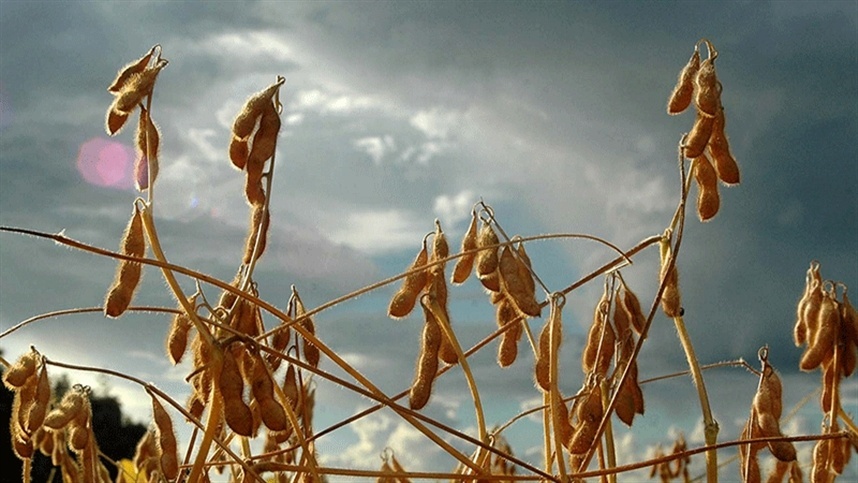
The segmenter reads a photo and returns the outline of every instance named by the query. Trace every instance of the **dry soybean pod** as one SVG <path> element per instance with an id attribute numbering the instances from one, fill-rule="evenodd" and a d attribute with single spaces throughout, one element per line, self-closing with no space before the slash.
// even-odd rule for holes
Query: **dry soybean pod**
<path id="1" fill-rule="evenodd" d="M 675 115 L 684 111 L 690 104 L 692 100 L 694 91 L 695 78 L 700 67 L 700 53 L 696 44 L 692 55 L 679 74 L 676 85 L 668 99 L 667 110 L 668 114 Z"/>
<path id="2" fill-rule="evenodd" d="M 173 429 L 173 425 L 168 413 L 154 395 L 150 392 L 153 408 L 153 418 L 156 426 L 158 439 L 158 446 L 160 450 L 160 465 L 163 476 L 169 480 L 174 480 L 178 475 L 179 470 L 177 442 Z"/>
<path id="3" fill-rule="evenodd" d="M 695 122 L 691 130 L 686 137 L 682 146 L 684 158 L 693 159 L 701 155 L 704 151 L 708 143 L 712 133 L 714 124 L 714 117 L 708 116 L 697 109 Z"/>
<path id="4" fill-rule="evenodd" d="M 421 337 L 420 350 L 416 366 L 415 377 L 409 393 L 409 405 L 411 409 L 418 410 L 423 408 L 428 401 L 431 394 L 432 386 L 438 367 L 438 354 L 443 336 L 441 329 L 431 310 L 421 299 L 424 315 L 424 325 Z"/>
<path id="5" fill-rule="evenodd" d="M 253 432 L 253 417 L 250 407 L 243 401 L 244 382 L 238 365 L 231 350 L 223 350 L 221 355 L 222 365 L 218 382 L 221 396 L 224 404 L 223 411 L 224 417 L 229 428 L 237 434 L 243 436 L 251 436 Z"/>
<path id="6" fill-rule="evenodd" d="M 398 319 L 407 316 L 413 309 L 416 303 L 417 298 L 426 286 L 428 278 L 428 273 L 425 269 L 411 273 L 404 278 L 403 283 L 400 289 L 392 298 L 388 308 L 388 315 L 392 318 Z M 414 260 L 410 266 L 409 271 L 425 266 L 428 262 L 428 252 L 425 236 L 422 247 Z"/>
<path id="7" fill-rule="evenodd" d="M 707 147 L 707 149 L 711 157 L 719 179 L 725 184 L 729 185 L 738 184 L 740 180 L 739 168 L 735 160 L 730 151 L 728 139 L 725 132 L 725 116 L 723 107 L 719 107 L 718 111 L 715 117 L 710 138 Z"/>
<path id="8" fill-rule="evenodd" d="M 693 160 L 694 166 L 694 174 L 695 180 L 698 186 L 697 209 L 697 213 L 700 220 L 704 222 L 708 221 L 716 215 L 720 206 L 720 201 L 718 189 L 718 177 L 715 169 L 705 154 L 702 154 Z"/>
<path id="9" fill-rule="evenodd" d="M 158 155 L 160 144 L 160 136 L 158 128 L 145 108 L 141 108 L 135 139 L 137 155 L 134 166 L 134 175 L 136 187 L 140 191 L 147 190 L 149 186 L 150 170 L 153 183 L 156 178 L 159 170 Z"/>
<path id="10" fill-rule="evenodd" d="M 116 93 L 120 92 L 130 77 L 134 74 L 140 73 L 147 67 L 156 51 L 160 51 L 161 45 L 157 44 L 152 47 L 148 53 L 136 60 L 126 65 L 118 72 L 117 76 L 107 89 L 110 93 Z"/>
<path id="11" fill-rule="evenodd" d="M 501 251 L 498 267 L 502 288 L 508 297 L 523 314 L 534 317 L 540 315 L 541 311 L 534 292 L 535 288 L 529 269 L 513 252 L 513 248 L 506 246 Z"/>
<path id="12" fill-rule="evenodd" d="M 475 259 L 477 276 L 485 288 L 492 292 L 498 292 L 500 289 L 500 283 L 498 273 L 498 266 L 499 262 L 498 249 L 499 240 L 495 232 L 490 223 L 484 221 L 477 240 L 477 244 L 480 249 Z"/>
<path id="13" fill-rule="evenodd" d="M 811 371 L 833 356 L 835 346 L 838 342 L 838 336 L 840 325 L 840 314 L 838 303 L 834 298 L 833 294 L 825 293 L 822 298 L 817 316 L 817 328 L 813 332 L 813 338 L 809 341 L 808 346 L 800 361 L 799 368 L 804 371 Z"/>
<path id="14" fill-rule="evenodd" d="M 143 266 L 138 262 L 121 260 L 118 265 L 115 281 L 109 290 L 104 305 L 104 312 L 106 316 L 115 318 L 123 314 L 129 305 L 140 280 Z M 142 258 L 145 254 L 145 243 L 141 213 L 135 202 L 132 215 L 122 240 L 121 249 L 122 254 Z"/>
<path id="15" fill-rule="evenodd" d="M 463 283 L 471 273 L 477 253 L 475 252 L 460 257 L 454 267 L 451 282 L 456 285 Z M 478 219 L 476 210 L 473 210 L 470 224 L 463 238 L 461 249 L 462 253 L 477 249 L 477 221 Z"/>

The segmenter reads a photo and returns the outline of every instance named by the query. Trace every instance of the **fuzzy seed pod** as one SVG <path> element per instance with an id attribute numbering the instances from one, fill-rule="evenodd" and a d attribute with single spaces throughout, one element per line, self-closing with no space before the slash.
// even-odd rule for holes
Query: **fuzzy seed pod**
<path id="1" fill-rule="evenodd" d="M 428 274 L 426 270 L 421 270 L 408 275 L 404 278 L 402 287 L 393 297 L 388 308 L 388 315 L 395 319 L 402 318 L 408 315 L 413 309 L 416 303 L 417 298 L 426 286 L 428 279 Z M 408 269 L 410 271 L 428 264 L 428 252 L 425 242 L 417 256 Z"/>
<path id="2" fill-rule="evenodd" d="M 560 442 L 565 446 L 569 445 L 574 434 L 574 429 L 569 420 L 568 408 L 563 400 L 563 396 L 558 392 L 557 397 L 550 397 L 550 405 L 552 414 L 556 414 L 556 416 L 552 417 L 552 421 L 558 423 L 558 429 L 560 436 Z"/>
<path id="3" fill-rule="evenodd" d="M 621 299 L 621 305 L 628 315 L 632 326 L 637 333 L 642 334 L 646 319 L 642 311 L 638 297 L 623 283 L 623 296 Z"/>
<path id="4" fill-rule="evenodd" d="M 497 358 L 499 366 L 503 368 L 508 367 L 513 364 L 517 356 L 518 350 L 518 344 L 523 333 L 523 328 L 522 321 L 518 321 L 519 316 L 511 301 L 505 296 L 497 305 L 496 314 L 497 326 L 502 327 L 511 322 L 515 324 L 502 334 L 498 350 L 498 354 Z"/>
<path id="5" fill-rule="evenodd" d="M 287 316 L 280 324 L 277 331 L 273 335 L 271 341 L 271 349 L 279 353 L 285 352 L 291 338 L 291 328 L 287 325 L 291 323 L 292 319 Z M 269 354 L 267 358 L 268 363 L 272 370 L 272 371 L 276 371 L 280 366 L 282 359 L 273 355 Z"/>
<path id="6" fill-rule="evenodd" d="M 498 246 L 478 251 L 475 261 L 476 263 L 476 272 L 478 277 L 485 288 L 490 291 L 495 292 L 500 291 L 500 280 L 497 274 L 499 262 L 498 251 Z M 480 230 L 477 242 L 478 247 L 481 248 L 497 245 L 499 242 L 497 235 L 489 223 L 484 223 Z"/>
<path id="7" fill-rule="evenodd" d="M 59 430 L 66 426 L 83 411 L 87 400 L 83 392 L 78 390 L 71 390 L 66 392 L 58 406 L 49 413 L 47 415 L 43 423 L 45 427 L 54 430 Z"/>
<path id="8" fill-rule="evenodd" d="M 823 381 L 820 399 L 820 405 L 823 412 L 828 413 L 832 407 L 833 392 L 837 383 L 835 371 L 830 361 L 823 365 Z"/>
<path id="9" fill-rule="evenodd" d="M 523 314 L 535 317 L 540 315 L 541 311 L 533 290 L 528 288 L 534 288 L 532 277 L 528 268 L 512 251 L 513 249 L 509 246 L 505 246 L 502 250 L 499 261 L 498 270 L 500 276 L 502 289 L 507 296 Z M 529 279 L 530 283 L 526 280 Z"/>
<path id="10" fill-rule="evenodd" d="M 21 436 L 23 435 L 13 435 L 12 440 L 12 448 L 15 455 L 23 461 L 32 458 L 34 453 L 34 443 L 30 438 Z"/>
<path id="11" fill-rule="evenodd" d="M 33 434 L 41 427 L 45 419 L 51 396 L 51 388 L 47 373 L 46 366 L 43 364 L 39 374 L 35 393 L 35 397 L 29 408 L 26 420 L 27 423 L 25 427 L 28 434 Z"/>
<path id="12" fill-rule="evenodd" d="M 756 418 L 756 428 L 759 432 L 759 436 L 768 437 L 783 436 L 779 427 L 779 421 L 782 411 L 782 384 L 778 375 L 770 366 L 766 365 L 763 370 L 763 374 L 753 401 L 753 407 Z M 796 456 L 795 449 L 791 442 L 777 441 L 768 443 L 769 449 L 774 456 L 781 461 L 787 462 L 795 460 Z"/>
<path id="13" fill-rule="evenodd" d="M 725 184 L 729 185 L 738 184 L 740 180 L 739 168 L 735 160 L 730 151 L 728 140 L 725 131 L 725 116 L 723 108 L 719 108 L 714 120 L 711 135 L 708 143 L 707 148 L 716 170 L 719 179 Z"/>
<path id="14" fill-rule="evenodd" d="M 695 122 L 691 130 L 688 134 L 683 145 L 683 156 L 689 159 L 693 159 L 703 154 L 711 136 L 714 124 L 714 117 L 707 116 L 698 110 L 696 115 Z"/>
<path id="15" fill-rule="evenodd" d="M 831 446 L 831 440 L 825 439 L 817 441 L 813 449 L 812 460 L 813 466 L 811 472 L 811 483 L 830 483 L 833 479 L 834 475 L 830 470 Z"/>
<path id="16" fill-rule="evenodd" d="M 569 451 L 574 454 L 582 454 L 586 453 L 594 442 L 599 424 L 603 414 L 601 395 L 597 387 L 593 387 L 580 403 L 576 404 L 576 416 L 578 423 L 575 427 L 575 432 L 568 447 Z"/>
<path id="17" fill-rule="evenodd" d="M 74 452 L 82 452 L 90 442 L 90 432 L 85 426 L 77 425 L 71 425 L 68 430 L 69 446 Z"/>
<path id="18" fill-rule="evenodd" d="M 280 117 L 276 107 L 271 103 L 266 103 L 261 112 L 259 123 L 259 127 L 253 137 L 247 159 L 247 165 L 260 164 L 260 165 L 273 156 L 275 151 L 277 138 L 281 125 Z"/>
<path id="19" fill-rule="evenodd" d="M 263 359 L 257 355 L 252 358 L 253 362 L 253 369 L 251 381 L 251 393 L 259 405 L 262 420 L 266 427 L 272 431 L 283 431 L 289 426 L 288 418 L 282 405 L 277 402 L 274 393 L 274 382 L 265 367 L 265 363 Z"/>
<path id="20" fill-rule="evenodd" d="M 183 311 L 173 317 L 167 339 L 167 351 L 173 364 L 178 364 L 186 351 L 187 347 L 189 332 L 194 327 L 189 317 Z"/>
<path id="21" fill-rule="evenodd" d="M 231 351 L 225 350 L 222 356 L 222 367 L 219 382 L 220 395 L 223 399 L 224 406 L 223 413 L 229 428 L 237 434 L 243 436 L 253 436 L 253 417 L 250 407 L 243 401 L 244 383 L 237 363 Z"/>
<path id="22" fill-rule="evenodd" d="M 593 371 L 605 378 L 615 351 L 616 334 L 608 321 L 608 294 L 606 290 L 596 306 L 592 323 L 588 333 L 588 337 L 582 353 L 582 369 L 586 375 Z"/>
<path id="23" fill-rule="evenodd" d="M 30 378 L 35 375 L 36 370 L 39 357 L 39 353 L 33 349 L 23 355 L 11 366 L 3 373 L 3 380 L 6 387 L 13 391 L 24 386 Z"/>
<path id="24" fill-rule="evenodd" d="M 129 116 L 128 112 L 117 111 L 114 107 L 107 110 L 105 125 L 106 131 L 110 136 L 117 134 L 124 126 Z"/>
<path id="25" fill-rule="evenodd" d="M 270 210 L 260 203 L 252 206 L 251 221 L 245 245 L 245 251 L 243 259 L 243 264 L 249 264 L 253 258 L 254 250 L 256 248 L 256 255 L 255 260 L 259 259 L 265 251 L 267 244 L 267 238 L 270 222 Z"/>
<path id="26" fill-rule="evenodd" d="M 716 215 L 719 209 L 720 203 L 718 188 L 718 180 L 716 171 L 705 154 L 701 154 L 700 156 L 694 159 L 694 175 L 698 186 L 697 209 L 698 218 L 703 222 L 708 221 Z"/>
<path id="27" fill-rule="evenodd" d="M 121 91 L 131 76 L 144 71 L 149 64 L 156 50 L 160 50 L 160 46 L 155 44 L 148 53 L 136 60 L 128 64 L 119 71 L 116 78 L 107 89 L 110 93 L 117 93 Z"/>
<path id="28" fill-rule="evenodd" d="M 120 112 L 128 113 L 138 106 L 145 98 L 151 94 L 158 74 L 167 64 L 166 59 L 161 59 L 151 67 L 148 67 L 139 72 L 131 74 L 116 95 L 110 108 Z"/>
<path id="29" fill-rule="evenodd" d="M 638 371 L 636 362 L 633 362 L 628 377 L 623 385 L 619 390 L 618 400 L 615 411 L 620 420 L 631 428 L 633 421 L 635 414 L 644 414 L 644 404 L 642 392 L 638 382 Z"/>
<path id="30" fill-rule="evenodd" d="M 263 185 L 262 179 L 264 171 L 264 161 L 249 161 L 246 166 L 245 191 L 246 200 L 250 206 L 261 205 L 265 203 L 266 195 Z"/>
<path id="31" fill-rule="evenodd" d="M 802 371 L 811 371 L 833 356 L 834 348 L 838 340 L 838 334 L 840 326 L 840 316 L 838 304 L 834 299 L 832 295 L 825 294 L 822 299 L 817 316 L 816 330 L 813 331 L 813 338 L 809 342 L 808 347 L 802 357 L 799 366 Z"/>
<path id="32" fill-rule="evenodd" d="M 149 181 L 149 172 L 151 169 L 153 182 L 157 176 L 159 168 L 158 159 L 158 155 L 160 143 L 160 134 L 157 126 L 150 117 L 146 109 L 141 108 L 137 129 L 135 136 L 137 156 L 134 167 L 135 181 L 138 190 L 141 191 L 148 189 Z"/>
<path id="33" fill-rule="evenodd" d="M 177 443 L 173 428 L 172 422 L 169 415 L 154 395 L 152 396 L 153 412 L 153 418 L 157 429 L 160 452 L 160 463 L 162 474 L 169 480 L 173 480 L 177 477 L 179 472 Z"/>
<path id="34" fill-rule="evenodd" d="M 442 331 L 433 313 L 427 305 L 421 299 L 424 315 L 424 325 L 422 333 L 420 350 L 416 366 L 415 377 L 410 390 L 409 403 L 410 408 L 416 410 L 422 409 L 428 402 L 438 366 L 438 354 L 443 336 Z"/>
<path id="35" fill-rule="evenodd" d="M 818 263 L 812 262 L 807 272 L 806 277 L 806 284 L 802 298 L 799 300 L 796 311 L 796 324 L 794 328 L 794 340 L 797 347 L 803 345 L 808 339 L 812 339 L 815 334 L 808 333 L 811 329 L 810 324 L 812 323 L 815 331 L 817 316 L 822 299 L 823 294 L 822 289 L 822 280 Z"/>
<path id="36" fill-rule="evenodd" d="M 451 282 L 458 285 L 465 281 L 471 273 L 477 254 L 477 252 L 461 256 L 454 267 Z M 473 212 L 471 221 L 462 242 L 461 251 L 466 252 L 477 248 L 477 213 Z"/>
<path id="37" fill-rule="evenodd" d="M 121 260 L 118 265 L 115 280 L 107 295 L 104 306 L 104 312 L 107 317 L 117 318 L 126 311 L 130 303 L 134 293 L 139 283 L 142 271 L 142 265 L 138 262 Z M 134 211 L 124 234 L 121 246 L 121 254 L 142 258 L 145 254 L 145 243 L 142 216 L 135 203 Z"/>
<path id="38" fill-rule="evenodd" d="M 296 318 L 302 319 L 298 324 L 305 329 L 311 334 L 315 335 L 315 326 L 312 317 L 305 317 L 306 310 L 300 298 L 297 294 L 297 290 L 293 292 L 295 298 Z M 317 368 L 320 361 L 320 350 L 306 339 L 302 337 L 302 350 L 304 358 L 312 367 Z"/>
<path id="39" fill-rule="evenodd" d="M 535 378 L 538 388 L 545 392 L 549 392 L 551 380 L 550 359 L 552 351 L 557 352 L 560 348 L 562 337 L 562 324 L 560 314 L 560 310 L 552 310 L 552 315 L 541 330 L 539 338 L 538 351 L 536 355 Z"/>
<path id="40" fill-rule="evenodd" d="M 681 71 L 678 78 L 677 83 L 668 100 L 667 109 L 668 114 L 675 115 L 684 111 L 690 104 L 692 100 L 694 89 L 694 81 L 700 66 L 700 57 L 699 50 L 695 47 L 693 54 Z"/>
<path id="41" fill-rule="evenodd" d="M 710 57 L 702 62 L 695 78 L 695 102 L 697 109 L 707 116 L 711 117 L 715 116 L 720 106 L 720 86 L 718 81 L 714 64 L 714 59 Z"/>
<path id="42" fill-rule="evenodd" d="M 230 159 L 234 167 L 239 170 L 244 170 L 247 163 L 249 151 L 248 142 L 246 138 L 238 138 L 232 135 L 228 150 Z"/>
<path id="43" fill-rule="evenodd" d="M 265 89 L 255 94 L 247 100 L 242 109 L 234 121 L 232 131 L 233 136 L 240 139 L 246 139 L 252 132 L 267 106 L 273 106 L 273 97 L 284 83 L 279 80 Z"/>

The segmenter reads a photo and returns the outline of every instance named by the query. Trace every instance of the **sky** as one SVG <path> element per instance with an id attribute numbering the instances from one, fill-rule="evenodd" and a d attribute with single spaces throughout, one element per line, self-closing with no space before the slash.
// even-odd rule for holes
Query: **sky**
<path id="1" fill-rule="evenodd" d="M 0 1 L 0 224 L 56 233 L 115 250 L 136 196 L 127 166 L 133 153 L 133 128 L 108 138 L 103 123 L 112 96 L 105 90 L 118 69 L 159 43 L 169 64 L 157 79 L 152 114 L 162 133 L 155 217 L 167 259 L 229 281 L 240 263 L 249 212 L 242 195 L 243 175 L 231 168 L 227 155 L 231 123 L 246 98 L 284 75 L 282 126 L 277 148 L 269 244 L 255 275 L 263 298 L 283 308 L 294 284 L 309 308 L 405 270 L 437 217 L 455 250 L 467 226 L 473 204 L 481 199 L 491 206 L 505 231 L 511 234 L 587 233 L 628 248 L 666 228 L 678 201 L 677 142 L 693 123 L 693 113 L 668 117 L 664 107 L 677 75 L 701 37 L 715 43 L 730 146 L 742 172 L 740 185 L 721 189 L 721 210 L 710 223 L 698 223 L 691 204 L 678 265 L 689 333 L 701 364 L 742 359 L 757 367 L 756 351 L 765 344 L 784 380 L 784 406 L 788 409 L 819 387 L 820 373 L 800 373 L 791 333 L 808 263 L 819 260 L 824 278 L 858 286 L 858 4 L 852 1 L 618 2 L 30 2 Z M 134 313 L 112 321 L 95 313 L 41 321 L 0 339 L 5 357 L 14 358 L 32 345 L 54 360 L 127 371 L 183 398 L 189 365 L 171 366 L 164 355 L 167 317 Z M 75 307 L 99 306 L 113 277 L 115 262 L 32 238 L 0 232 L 0 330 L 36 314 Z M 403 321 L 389 320 L 384 311 L 397 286 L 389 285 L 317 315 L 317 334 L 388 394 L 410 385 L 422 322 L 418 312 Z M 378 412 L 320 440 L 319 451 L 327 465 L 376 469 L 383 449 L 390 446 L 408 470 L 445 470 L 455 463 L 392 412 Z M 682 377 L 644 385 L 646 412 L 629 431 L 618 430 L 621 463 L 648 456 L 682 432 L 692 446 L 703 444 L 700 410 L 690 378 Z M 471 361 L 490 424 L 501 424 L 541 399 L 532 383 L 532 357 L 524 344 L 518 362 L 507 370 L 496 366 L 493 344 Z M 564 288 L 613 258 L 612 251 L 592 242 L 566 239 L 528 243 L 534 268 L 551 291 Z M 758 381 L 742 368 L 721 368 L 704 373 L 723 442 L 737 437 Z M 562 391 L 573 395 L 581 385 L 580 352 L 603 281 L 599 278 L 570 294 L 564 312 Z M 494 312 L 478 282 L 450 289 L 450 315 L 464 346 L 469 346 L 494 330 Z M 671 321 L 659 313 L 638 360 L 642 379 L 688 368 Z M 461 370 L 440 378 L 424 413 L 473 434 L 473 408 Z M 318 383 L 317 430 L 368 406 L 367 401 L 329 384 Z M 75 371 L 70 378 L 115 394 L 134 419 L 149 419 L 149 403 L 140 387 Z M 655 294 L 658 254 L 655 248 L 642 252 L 622 274 L 647 307 Z M 518 457 L 541 462 L 540 424 L 526 418 L 506 433 Z M 134 304 L 175 306 L 158 272 L 147 269 Z M 822 416 L 814 397 L 783 428 L 788 435 L 818 432 Z M 858 415 L 858 388 L 853 377 L 841 395 L 848 413 Z M 811 446 L 797 448 L 807 469 Z M 702 457 L 694 458 L 692 474 L 704 472 Z M 735 463 L 722 469 L 725 478 L 738 475 Z"/>

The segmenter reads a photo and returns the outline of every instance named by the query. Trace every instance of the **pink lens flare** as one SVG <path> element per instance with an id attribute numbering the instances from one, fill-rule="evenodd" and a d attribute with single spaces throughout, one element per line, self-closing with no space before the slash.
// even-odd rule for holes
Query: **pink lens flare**
<path id="1" fill-rule="evenodd" d="M 82 144 L 79 151 L 77 161 L 77 168 L 84 180 L 94 185 L 117 189 L 130 189 L 134 186 L 133 171 L 133 161 L 135 154 L 133 149 L 119 142 L 100 138 L 93 138 Z"/>

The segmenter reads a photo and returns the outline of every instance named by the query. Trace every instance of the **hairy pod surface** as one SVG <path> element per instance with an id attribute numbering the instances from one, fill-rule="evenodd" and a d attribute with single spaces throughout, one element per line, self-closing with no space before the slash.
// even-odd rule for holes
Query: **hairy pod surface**
<path id="1" fill-rule="evenodd" d="M 501 340 L 499 344 L 497 360 L 500 367 L 508 367 L 513 364 L 517 357 L 518 349 L 518 344 L 523 333 L 522 321 L 517 321 L 501 335 Z M 519 315 L 509 299 L 505 296 L 496 304 L 496 320 L 499 327 L 502 327 L 509 323 L 519 319 Z"/>
<path id="2" fill-rule="evenodd" d="M 454 267 L 451 280 L 452 283 L 457 285 L 465 282 L 472 272 L 477 253 L 462 255 L 457 261 Z M 477 240 L 478 236 L 477 222 L 478 218 L 476 212 L 473 212 L 471 221 L 462 241 L 461 252 L 467 252 L 478 248 Z"/>
<path id="3" fill-rule="evenodd" d="M 694 91 L 695 78 L 700 67 L 701 60 L 698 48 L 695 46 L 694 52 L 687 63 L 681 71 L 678 77 L 677 82 L 668 100 L 667 109 L 668 114 L 675 115 L 680 113 L 687 109 L 692 100 Z"/>
<path id="4" fill-rule="evenodd" d="M 150 170 L 153 183 L 156 178 L 159 170 L 158 156 L 160 145 L 160 134 L 157 126 L 151 118 L 147 110 L 141 108 L 138 124 L 135 136 L 135 140 L 137 155 L 134 166 L 135 180 L 136 186 L 139 191 L 143 191 L 149 188 L 149 177 Z"/>
<path id="5" fill-rule="evenodd" d="M 501 251 L 498 268 L 503 290 L 508 297 L 523 314 L 534 317 L 538 316 L 542 313 L 534 292 L 535 286 L 530 271 L 526 264 L 513 253 L 513 248 L 506 246 Z"/>
<path id="6" fill-rule="evenodd" d="M 691 130 L 688 134 L 683 145 L 683 156 L 690 159 L 694 159 L 703 154 L 711 136 L 714 124 L 714 118 L 706 115 L 698 110 L 696 116 L 695 121 Z"/>
<path id="7" fill-rule="evenodd" d="M 151 48 L 149 52 L 138 59 L 129 63 L 121 69 L 119 71 L 116 77 L 107 90 L 112 93 L 117 93 L 121 91 L 131 76 L 139 73 L 146 69 L 150 62 L 155 51 L 160 47 L 156 45 Z"/>
<path id="8" fill-rule="evenodd" d="M 694 159 L 694 174 L 695 180 L 698 186 L 697 209 L 698 216 L 701 221 L 708 221 L 716 215 L 719 209 L 720 203 L 718 188 L 718 179 L 716 171 L 706 154 L 702 154 Z"/>
<path id="9" fill-rule="evenodd" d="M 410 274 L 404 278 L 402 286 L 394 295 L 388 307 L 388 315 L 393 318 L 402 318 L 408 315 L 413 309 L 416 303 L 417 298 L 427 285 L 428 277 L 428 271 L 424 269 Z M 419 267 L 425 266 L 428 262 L 428 251 L 425 242 L 408 270 L 414 270 Z"/>
<path id="10" fill-rule="evenodd" d="M 301 319 L 299 325 L 313 335 L 315 335 L 315 325 L 312 317 L 305 316 L 306 310 L 303 303 L 295 291 L 294 295 L 295 297 L 296 318 Z M 320 350 L 311 342 L 302 336 L 302 351 L 305 359 L 312 367 L 317 368 L 320 361 Z"/>
<path id="11" fill-rule="evenodd" d="M 262 203 L 252 204 L 251 212 L 250 225 L 245 244 L 245 250 L 243 258 L 243 263 L 248 264 L 253 260 L 257 260 L 261 257 L 265 250 L 267 245 L 267 239 L 270 222 L 270 212 Z M 256 255 L 254 259 L 254 249 L 256 249 Z"/>
<path id="12" fill-rule="evenodd" d="M 714 63 L 714 58 L 710 58 L 702 61 L 695 77 L 695 103 L 698 110 L 709 117 L 714 117 L 720 106 L 720 88 Z"/>
<path id="13" fill-rule="evenodd" d="M 158 437 L 158 446 L 160 450 L 160 464 L 164 477 L 170 480 L 175 479 L 178 475 L 179 470 L 178 461 L 178 452 L 177 443 L 171 419 L 164 408 L 154 395 L 152 395 L 153 413 L 153 418 L 156 426 Z"/>
<path id="14" fill-rule="evenodd" d="M 104 305 L 104 314 L 109 317 L 118 317 L 126 311 L 141 278 L 142 267 L 139 262 L 120 260 L 118 265 L 117 272 L 114 282 L 108 292 Z M 125 232 L 121 245 L 121 254 L 142 258 L 145 254 L 145 242 L 142 218 L 142 214 L 135 204 L 133 213 Z"/>
<path id="15" fill-rule="evenodd" d="M 220 372 L 219 384 L 220 392 L 224 405 L 223 414 L 229 428 L 237 434 L 243 436 L 253 436 L 253 417 L 250 407 L 243 401 L 244 382 L 236 360 L 230 350 L 224 350 L 222 357 L 222 368 Z"/>
<path id="16" fill-rule="evenodd" d="M 418 410 L 423 408 L 428 401 L 431 394 L 432 386 L 438 367 L 438 355 L 443 335 L 442 331 L 430 308 L 421 300 L 424 314 L 424 325 L 421 337 L 421 342 L 415 375 L 409 394 L 409 405 L 411 409 Z"/>
<path id="17" fill-rule="evenodd" d="M 808 347 L 802 356 L 799 366 L 802 371 L 812 371 L 833 356 L 835 345 L 837 344 L 840 325 L 840 316 L 838 304 L 832 295 L 826 294 L 822 298 L 816 319 L 817 319 L 815 330 L 810 331 L 812 336 L 808 343 Z"/>
<path id="18" fill-rule="evenodd" d="M 713 122 L 712 132 L 707 147 L 719 179 L 726 185 L 733 185 L 740 183 L 740 175 L 737 163 L 730 151 L 728 139 L 725 132 L 725 116 L 723 108 L 719 108 Z"/>
<path id="19" fill-rule="evenodd" d="M 477 276 L 485 288 L 492 292 L 496 292 L 500 291 L 500 281 L 497 273 L 499 264 L 498 247 L 499 240 L 495 232 L 490 223 L 483 223 L 478 236 L 477 245 L 482 249 L 478 252 L 475 260 Z"/>
<path id="20" fill-rule="evenodd" d="M 19 357 L 15 364 L 6 369 L 3 375 L 4 384 L 11 390 L 24 386 L 27 381 L 35 375 L 39 356 L 38 352 L 32 350 Z"/>

